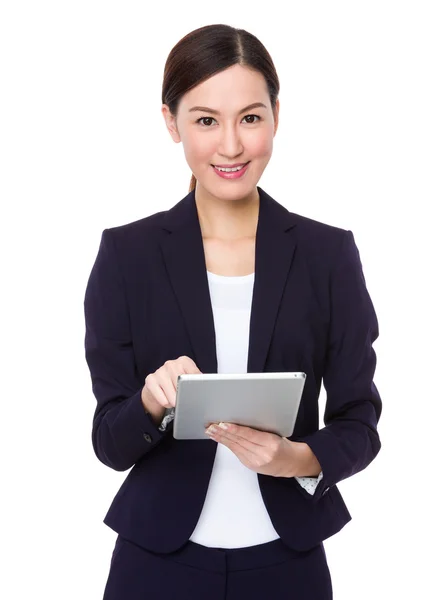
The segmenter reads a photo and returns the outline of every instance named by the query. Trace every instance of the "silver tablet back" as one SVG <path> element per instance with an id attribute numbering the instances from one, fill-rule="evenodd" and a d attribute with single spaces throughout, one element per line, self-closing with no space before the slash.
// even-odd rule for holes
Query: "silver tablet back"
<path id="1" fill-rule="evenodd" d="M 204 430 L 212 422 L 230 422 L 277 434 L 286 437 L 290 436 L 293 432 L 305 382 L 306 374 L 302 372 L 277 372 L 277 373 L 203 374 L 186 374 L 178 376 L 173 436 L 177 439 L 209 439 Z"/>

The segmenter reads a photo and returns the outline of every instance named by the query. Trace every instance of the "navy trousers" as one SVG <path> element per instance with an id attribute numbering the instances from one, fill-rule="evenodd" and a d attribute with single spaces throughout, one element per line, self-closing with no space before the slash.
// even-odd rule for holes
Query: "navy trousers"
<path id="1" fill-rule="evenodd" d="M 263 544 L 241 548 L 212 548 L 189 541 L 177 551 L 167 554 L 154 553 L 140 547 L 118 535 L 112 557 L 103 600 L 149 600 L 154 598 L 162 600 L 245 600 L 253 598 L 260 600 L 332 600 L 332 584 L 323 543 L 305 552 L 292 550 L 279 539 Z"/>

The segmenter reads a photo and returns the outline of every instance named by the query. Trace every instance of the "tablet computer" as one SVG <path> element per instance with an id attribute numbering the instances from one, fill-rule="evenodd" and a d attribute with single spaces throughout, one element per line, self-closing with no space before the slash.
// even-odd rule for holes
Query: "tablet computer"
<path id="1" fill-rule="evenodd" d="M 209 439 L 204 431 L 210 423 L 228 422 L 242 425 L 288 437 L 293 433 L 306 377 L 304 372 L 267 372 L 269 373 L 203 374 L 183 374 L 178 376 L 177 384 L 173 436 L 177 439 Z"/>

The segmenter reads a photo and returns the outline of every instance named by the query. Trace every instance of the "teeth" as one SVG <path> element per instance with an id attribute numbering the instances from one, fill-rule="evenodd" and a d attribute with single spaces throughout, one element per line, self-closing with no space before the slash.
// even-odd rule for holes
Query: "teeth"
<path id="1" fill-rule="evenodd" d="M 235 172 L 240 170 L 246 165 L 243 165 L 238 167 L 232 168 L 221 168 L 216 166 L 215 168 L 219 170 L 219 171 L 228 172 Z"/>

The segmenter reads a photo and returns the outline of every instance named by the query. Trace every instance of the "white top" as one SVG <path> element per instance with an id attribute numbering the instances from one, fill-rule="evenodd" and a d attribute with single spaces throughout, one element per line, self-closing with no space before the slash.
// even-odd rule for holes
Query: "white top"
<path id="1" fill-rule="evenodd" d="M 200 517 L 190 540 L 201 545 L 213 547 L 236 548 L 260 544 L 277 539 L 279 535 L 274 528 L 264 503 L 259 486 L 257 473 L 243 465 L 234 453 L 223 444 L 218 444 L 214 464 L 204 505 Z M 254 277 L 254 273 L 245 276 L 231 277 L 218 275 L 207 271 L 215 327 L 218 373 L 247 373 L 247 367 L 249 332 Z M 322 472 L 318 478 L 295 478 L 311 495 L 322 477 Z"/>

